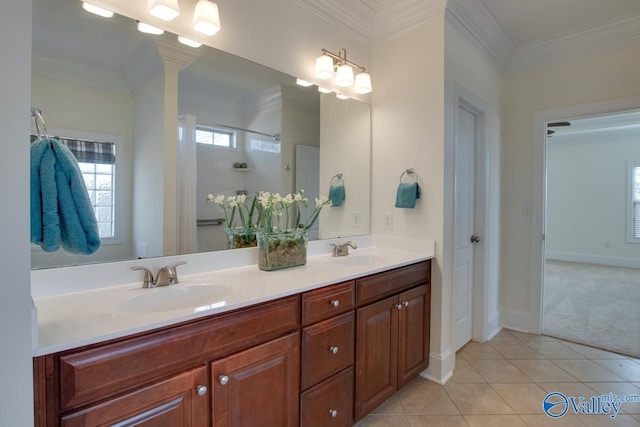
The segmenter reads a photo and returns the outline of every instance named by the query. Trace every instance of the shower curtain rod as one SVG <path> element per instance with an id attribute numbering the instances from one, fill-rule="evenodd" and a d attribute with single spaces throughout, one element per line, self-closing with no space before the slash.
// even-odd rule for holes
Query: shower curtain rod
<path id="1" fill-rule="evenodd" d="M 248 132 L 261 135 L 270 137 L 275 141 L 280 143 L 280 135 L 276 134 L 274 135 L 248 129 L 227 125 L 209 123 L 205 122 L 197 121 L 196 123 L 202 124 L 207 126 L 221 128 L 225 129 L 229 129 Z"/>

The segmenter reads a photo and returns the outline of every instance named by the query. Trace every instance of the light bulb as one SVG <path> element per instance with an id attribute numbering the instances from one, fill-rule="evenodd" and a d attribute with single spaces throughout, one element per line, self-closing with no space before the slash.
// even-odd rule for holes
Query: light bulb
<path id="1" fill-rule="evenodd" d="M 94 5 L 90 3 L 84 2 L 82 2 L 82 8 L 89 12 L 106 18 L 110 18 L 114 16 L 114 12 Z"/>
<path id="2" fill-rule="evenodd" d="M 336 83 L 338 86 L 345 87 L 352 85 L 354 81 L 353 70 L 351 66 L 347 64 L 342 64 L 344 65 L 339 66 L 337 72 L 336 79 Z"/>
<path id="3" fill-rule="evenodd" d="M 203 44 L 201 43 L 182 36 L 178 36 L 178 41 L 181 43 L 194 48 L 198 48 Z"/>
<path id="4" fill-rule="evenodd" d="M 193 27 L 195 30 L 210 36 L 216 34 L 220 29 L 220 21 L 218 8 L 217 4 L 207 0 L 199 0 L 195 8 L 193 20 Z"/>
<path id="5" fill-rule="evenodd" d="M 142 22 L 138 21 L 137 28 L 140 32 L 148 34 L 159 35 L 163 34 L 164 30 L 161 29 Z"/>
<path id="6" fill-rule="evenodd" d="M 179 9 L 178 0 L 148 0 L 148 10 L 151 15 L 163 20 L 167 21 L 171 21 L 179 15 Z"/>
<path id="7" fill-rule="evenodd" d="M 316 60 L 315 73 L 316 77 L 324 80 L 332 78 L 334 74 L 333 67 L 333 59 L 326 55 L 320 55 Z"/>
<path id="8" fill-rule="evenodd" d="M 357 74 L 355 78 L 354 91 L 359 94 L 364 94 L 372 92 L 371 78 L 369 74 L 365 72 L 361 73 Z"/>

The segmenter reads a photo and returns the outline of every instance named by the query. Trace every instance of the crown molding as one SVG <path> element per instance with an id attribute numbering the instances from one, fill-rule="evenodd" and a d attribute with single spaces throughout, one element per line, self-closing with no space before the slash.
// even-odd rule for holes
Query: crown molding
<path id="1" fill-rule="evenodd" d="M 43 77 L 62 81 L 74 84 L 80 84 L 98 89 L 130 94 L 131 92 L 123 76 L 117 73 L 100 69 L 96 69 L 73 63 L 59 61 L 44 57 L 34 55 L 32 58 L 32 70 L 33 74 Z"/>
<path id="2" fill-rule="evenodd" d="M 352 35 L 362 42 L 369 43 L 373 40 L 374 35 L 373 30 L 373 25 L 375 18 L 375 10 L 365 3 L 361 1 L 352 1 L 348 2 L 332 0 L 295 0 L 296 3 L 309 10 L 338 28 Z"/>
<path id="3" fill-rule="evenodd" d="M 538 65 L 556 62 L 570 58 L 601 53 L 629 45 L 640 43 L 640 15 L 587 30 L 574 33 L 539 43 L 518 47 L 515 52 L 507 68 L 508 72 L 518 71 Z"/>

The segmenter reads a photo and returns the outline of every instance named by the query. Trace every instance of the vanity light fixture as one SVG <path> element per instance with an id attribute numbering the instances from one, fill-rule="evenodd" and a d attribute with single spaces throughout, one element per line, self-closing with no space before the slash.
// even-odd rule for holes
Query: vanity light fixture
<path id="1" fill-rule="evenodd" d="M 148 10 L 151 15 L 165 21 L 171 21 L 179 15 L 179 9 L 178 0 L 148 0 Z"/>
<path id="2" fill-rule="evenodd" d="M 342 48 L 335 54 L 323 48 L 320 55 L 316 60 L 315 75 L 319 78 L 325 80 L 336 76 L 336 85 L 343 87 L 354 85 L 354 92 L 361 94 L 365 94 L 372 91 L 371 76 L 367 73 L 365 68 L 348 60 L 347 57 L 346 49 Z M 354 77 L 354 69 L 358 69 L 358 74 Z"/>
<path id="3" fill-rule="evenodd" d="M 195 8 L 193 20 L 193 27 L 195 30 L 210 36 L 216 34 L 220 29 L 220 19 L 217 4 L 209 0 L 199 0 Z"/>
<path id="4" fill-rule="evenodd" d="M 164 30 L 150 25 L 140 21 L 137 21 L 137 28 L 140 32 L 148 34 L 156 35 L 160 35 L 164 33 Z"/>
<path id="5" fill-rule="evenodd" d="M 333 92 L 329 89 L 321 87 L 318 87 L 318 91 L 322 93 L 330 93 Z"/>
<path id="6" fill-rule="evenodd" d="M 183 44 L 194 48 L 198 48 L 203 45 L 201 44 L 203 43 L 198 42 L 182 36 L 178 36 L 178 41 Z"/>
<path id="7" fill-rule="evenodd" d="M 299 78 L 296 79 L 296 84 L 305 87 L 309 87 L 313 85 L 313 83 L 307 81 Z"/>
<path id="8" fill-rule="evenodd" d="M 98 15 L 105 18 L 110 18 L 114 16 L 114 12 L 94 5 L 90 3 L 82 1 L 82 5 L 83 9 L 84 9 L 88 12 Z"/>
<path id="9" fill-rule="evenodd" d="M 349 99 L 349 97 L 345 95 L 338 92 L 336 92 L 336 98 L 341 99 L 339 100 L 344 100 Z"/>

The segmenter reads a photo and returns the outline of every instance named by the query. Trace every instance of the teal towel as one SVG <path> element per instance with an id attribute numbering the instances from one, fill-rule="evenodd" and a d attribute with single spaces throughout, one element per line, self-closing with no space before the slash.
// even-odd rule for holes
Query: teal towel
<path id="1" fill-rule="evenodd" d="M 98 249 L 101 243 L 95 214 L 80 170 L 76 158 L 68 148 L 55 139 L 36 141 L 31 147 L 31 241 L 41 246 L 43 250 L 49 252 L 57 250 L 61 247 L 69 253 L 90 255 Z"/>
<path id="2" fill-rule="evenodd" d="M 417 182 L 411 183 L 400 183 L 397 192 L 395 207 L 400 208 L 415 208 L 416 200 L 420 198 L 420 190 L 419 186 Z"/>
<path id="3" fill-rule="evenodd" d="M 335 186 L 331 185 L 329 191 L 328 199 L 332 202 L 331 207 L 337 207 L 341 206 L 345 199 L 346 192 L 344 186 L 345 185 L 339 185 Z"/>

